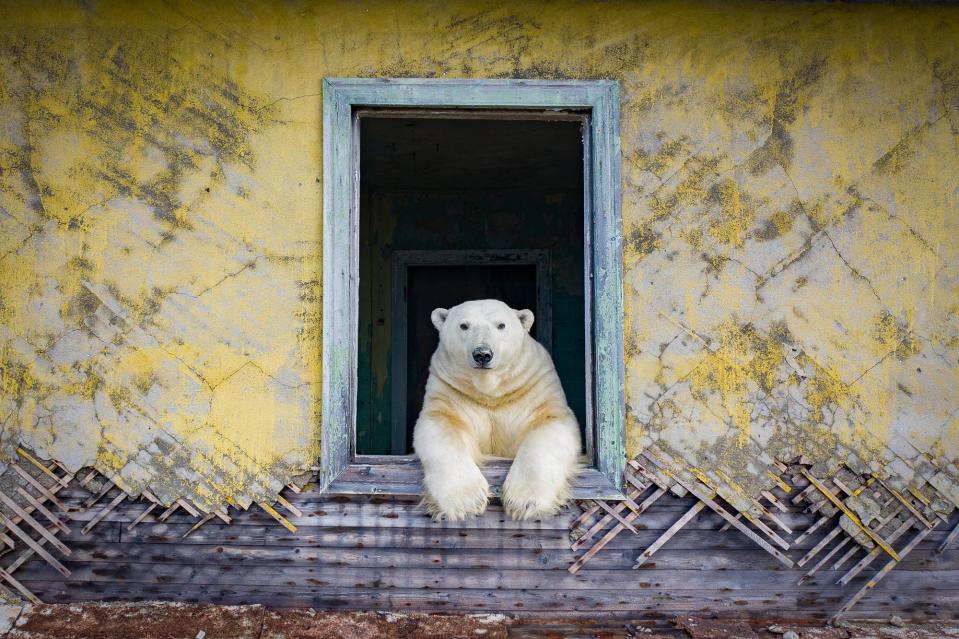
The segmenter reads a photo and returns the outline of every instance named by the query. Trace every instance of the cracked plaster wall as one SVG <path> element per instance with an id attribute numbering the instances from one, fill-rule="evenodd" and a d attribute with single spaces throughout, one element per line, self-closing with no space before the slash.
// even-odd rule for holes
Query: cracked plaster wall
<path id="1" fill-rule="evenodd" d="M 315 461 L 320 434 L 321 78 L 325 76 L 615 78 L 621 82 L 628 445 L 631 454 L 652 443 L 721 486 L 720 492 L 743 510 L 767 483 L 771 459 L 801 458 L 825 473 L 843 460 L 861 472 L 876 471 L 901 487 L 927 480 L 959 505 L 959 327 L 959 12 L 956 8 L 865 5 L 658 3 L 205 3 L 68 2 L 0 4 L 0 340 L 2 447 L 8 457 L 18 444 L 76 468 L 94 465 L 132 493 L 148 486 L 164 501 L 184 496 L 207 508 L 268 498 Z"/>

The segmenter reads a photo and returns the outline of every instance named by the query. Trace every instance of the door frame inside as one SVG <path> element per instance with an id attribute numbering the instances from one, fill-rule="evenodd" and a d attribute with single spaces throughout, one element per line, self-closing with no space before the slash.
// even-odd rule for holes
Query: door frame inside
<path id="1" fill-rule="evenodd" d="M 323 200 L 324 204 L 323 279 L 322 423 L 319 489 L 338 493 L 419 495 L 421 471 L 416 458 L 391 456 L 357 456 L 355 448 L 357 385 L 360 191 L 359 136 L 361 114 L 370 107 L 402 118 L 413 108 L 419 117 L 584 119 L 584 280 L 587 374 L 586 396 L 593 446 L 587 467 L 572 487 L 573 498 L 622 498 L 625 446 L 622 260 L 619 165 L 619 109 L 618 82 L 606 80 L 559 81 L 329 78 L 323 79 Z M 484 469 L 494 495 L 498 494 L 509 461 L 489 463 Z"/>

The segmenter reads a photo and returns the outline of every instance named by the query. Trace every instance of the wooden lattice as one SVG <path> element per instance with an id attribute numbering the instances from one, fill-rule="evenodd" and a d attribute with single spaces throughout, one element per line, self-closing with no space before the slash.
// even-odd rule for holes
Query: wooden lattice
<path id="1" fill-rule="evenodd" d="M 886 563 L 851 596 L 841 606 L 834 619 L 848 612 L 866 593 L 873 588 L 907 555 L 940 524 L 947 521 L 946 514 L 935 510 L 932 505 L 939 498 L 929 483 L 908 493 L 899 492 L 874 475 L 864 476 L 842 466 L 827 479 L 816 478 L 807 468 L 796 466 L 810 484 L 791 500 L 794 505 L 807 505 L 806 511 L 820 516 L 794 542 L 800 543 L 822 529 L 830 529 L 818 543 L 796 562 L 802 567 L 819 558 L 799 581 L 804 582 L 832 560 L 831 570 L 838 570 L 857 559 L 836 583 L 846 586 L 880 557 L 885 557 Z M 838 541 L 827 553 L 822 552 L 838 537 Z"/>
<path id="2" fill-rule="evenodd" d="M 845 614 L 939 525 L 946 523 L 953 508 L 928 483 L 904 493 L 896 490 L 874 475 L 862 476 L 843 465 L 826 480 L 814 476 L 807 465 L 774 462 L 774 489 L 763 491 L 750 512 L 738 512 L 721 498 L 709 478 L 692 470 L 681 473 L 665 461 L 669 457 L 652 447 L 629 462 L 625 474 L 628 492 L 624 500 L 587 500 L 579 502 L 583 513 L 571 523 L 571 548 L 578 556 L 568 570 L 575 574 L 622 531 L 639 532 L 634 522 L 667 492 L 678 490 L 696 498 L 695 503 L 636 558 L 635 568 L 639 568 L 703 510 L 709 508 L 725 520 L 719 531 L 737 530 L 788 568 L 811 566 L 798 582 L 802 585 L 827 564 L 832 571 L 850 566 L 836 583 L 846 587 L 882 556 L 886 562 L 842 604 L 833 619 Z M 816 517 L 804 531 L 793 530 L 779 515 L 790 511 L 799 508 Z M 824 535 L 798 559 L 786 554 L 817 535 Z M 959 524 L 936 551 L 941 553 L 959 537 Z"/>
<path id="3" fill-rule="evenodd" d="M 80 478 L 55 461 L 43 463 L 22 448 L 17 450 L 20 459 L 10 462 L 0 481 L 0 578 L 31 603 L 40 604 L 40 599 L 13 576 L 17 570 L 36 555 L 65 577 L 71 577 L 71 572 L 51 551 L 68 558 L 72 552 L 57 536 L 71 533 L 70 525 L 85 522 L 81 532 L 86 535 L 124 501 L 128 500 L 145 503 L 146 507 L 126 528 L 131 531 L 159 509 L 156 521 L 163 522 L 180 509 L 198 521 L 183 536 L 187 536 L 215 517 L 228 524 L 232 521 L 226 509 L 205 513 L 186 500 L 180 498 L 166 507 L 149 489 L 133 497 L 122 490 L 109 479 L 90 468 Z M 296 532 L 296 527 L 268 502 L 258 502 L 260 507 L 291 532 Z M 66 489 L 87 491 L 88 497 L 83 501 L 61 499 L 58 494 Z M 303 514 L 279 494 L 275 503 L 299 518 Z M 298 493 L 300 489 L 291 483 L 287 488 Z"/>
<path id="4" fill-rule="evenodd" d="M 638 532 L 632 523 L 659 498 L 676 486 L 695 497 L 697 502 L 638 556 L 634 569 L 639 568 L 705 508 L 709 508 L 724 520 L 724 529 L 735 528 L 787 567 L 793 567 L 793 561 L 781 550 L 789 550 L 789 544 L 767 524 L 757 518 L 741 513 L 732 514 L 729 510 L 734 510 L 719 497 L 716 490 L 700 480 L 690 481 L 671 473 L 659 454 L 653 449 L 648 449 L 628 463 L 625 475 L 629 490 L 625 500 L 617 501 L 593 500 L 584 504 L 584 511 L 572 524 L 572 551 L 585 550 L 567 570 L 574 574 L 621 532 L 627 529 L 634 533 Z M 789 532 L 788 528 L 763 506 L 757 503 L 764 516 Z M 590 546 L 591 541 L 613 521 L 617 522 Z"/>
<path id="5" fill-rule="evenodd" d="M 860 474 L 843 466 L 825 478 L 815 475 L 807 465 L 775 463 L 771 476 L 775 485 L 752 504 L 749 512 L 740 512 L 720 496 L 710 477 L 680 469 L 663 452 L 651 449 L 629 462 L 626 472 L 627 492 L 624 500 L 598 500 L 579 502 L 584 511 L 572 522 L 571 545 L 577 556 L 569 571 L 575 574 L 622 532 L 639 533 L 639 518 L 669 492 L 692 495 L 696 502 L 647 547 L 639 549 L 634 568 L 640 568 L 701 512 L 709 508 L 724 521 L 719 531 L 738 531 L 785 566 L 805 569 L 800 585 L 828 566 L 830 571 L 848 567 L 837 583 L 844 586 L 857 585 L 858 589 L 841 605 L 836 616 L 846 613 L 938 527 L 947 522 L 953 508 L 930 485 L 900 493 L 877 476 Z M 71 551 L 62 538 L 79 524 L 86 535 L 127 499 L 143 504 L 144 508 L 126 527 L 129 531 L 150 518 L 163 522 L 179 510 L 196 520 L 184 538 L 214 518 L 231 523 L 230 507 L 207 514 L 185 499 L 163 505 L 150 490 L 131 497 L 98 471 L 86 470 L 75 476 L 58 462 L 41 462 L 25 450 L 18 450 L 18 459 L 10 462 L 0 480 L 0 579 L 34 604 L 40 600 L 15 576 L 18 569 L 36 556 L 65 577 L 71 574 L 65 562 Z M 280 513 L 280 508 L 300 518 L 301 512 L 280 495 L 272 505 L 263 501 L 257 505 L 293 533 L 297 528 Z M 782 514 L 801 509 L 813 517 L 803 530 L 795 530 L 794 519 Z M 937 548 L 942 552 L 959 538 L 958 525 Z M 867 579 L 866 573 L 879 559 L 881 563 Z M 810 548 L 800 555 L 797 547 Z M 300 492 L 294 484 L 287 488 Z"/>

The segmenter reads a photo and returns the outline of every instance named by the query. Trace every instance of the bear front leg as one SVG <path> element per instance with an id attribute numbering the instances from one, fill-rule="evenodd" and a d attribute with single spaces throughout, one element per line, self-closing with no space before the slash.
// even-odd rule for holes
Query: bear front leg
<path id="1" fill-rule="evenodd" d="M 421 416 L 414 429 L 414 449 L 421 461 L 424 473 L 422 503 L 436 520 L 445 518 L 451 521 L 463 520 L 480 514 L 486 510 L 489 494 L 488 483 L 476 462 L 478 448 L 467 433 L 435 418 Z"/>
<path id="2" fill-rule="evenodd" d="M 580 469 L 579 457 L 580 448 L 578 427 L 574 419 L 569 421 L 563 420 L 553 420 L 539 426 L 527 434 L 518 450 L 504 484 L 502 500 L 506 512 L 514 519 L 535 519 L 553 515 L 569 500 L 569 485 Z"/>

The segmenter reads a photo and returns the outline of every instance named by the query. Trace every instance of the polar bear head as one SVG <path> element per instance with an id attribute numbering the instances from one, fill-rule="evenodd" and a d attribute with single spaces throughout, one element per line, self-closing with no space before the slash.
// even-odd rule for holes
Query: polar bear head
<path id="1" fill-rule="evenodd" d="M 515 310 L 499 300 L 488 299 L 468 301 L 449 309 L 437 308 L 431 313 L 431 320 L 439 332 L 441 348 L 455 361 L 461 361 L 473 369 L 491 370 L 510 362 L 511 358 L 518 355 L 534 321 L 534 314 L 528 310 Z"/>

